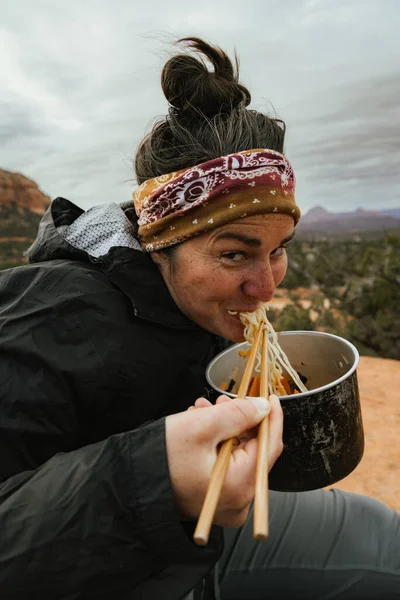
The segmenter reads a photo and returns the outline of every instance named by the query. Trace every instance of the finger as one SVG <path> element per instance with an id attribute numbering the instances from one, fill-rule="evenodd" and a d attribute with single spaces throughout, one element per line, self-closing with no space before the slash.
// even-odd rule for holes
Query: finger
<path id="1" fill-rule="evenodd" d="M 248 517 L 251 506 L 250 502 L 245 508 L 239 511 L 235 508 L 230 510 L 225 508 L 222 510 L 217 510 L 216 515 L 213 522 L 217 525 L 224 527 L 231 528 L 238 528 L 244 525 Z"/>
<path id="2" fill-rule="evenodd" d="M 206 399 L 202 397 L 196 400 L 194 406 L 196 408 L 200 408 L 212 406 L 212 403 L 210 402 Z"/>
<path id="3" fill-rule="evenodd" d="M 233 399 L 228 402 L 222 402 L 213 406 L 207 411 L 202 411 L 197 424 L 200 437 L 204 440 L 214 444 L 230 438 L 240 436 L 240 434 L 256 426 L 270 411 L 270 404 L 267 399 L 263 398 L 252 397 L 247 400 L 243 400 Z"/>
<path id="4" fill-rule="evenodd" d="M 283 433 L 283 423 L 284 419 L 281 404 L 279 398 L 273 394 L 269 396 L 271 406 L 271 412 L 269 418 L 269 455 L 268 459 L 269 463 L 270 470 L 283 450 L 283 441 L 282 437 Z"/>
<path id="5" fill-rule="evenodd" d="M 257 438 L 258 434 L 258 426 L 254 428 L 250 429 L 242 433 L 238 437 L 239 441 L 241 444 L 248 441 L 249 440 L 255 438 Z"/>
<path id="6" fill-rule="evenodd" d="M 225 395 L 222 395 L 218 397 L 216 401 L 216 404 L 219 404 L 230 401 L 233 399 Z"/>
<path id="7" fill-rule="evenodd" d="M 254 438 L 245 443 L 240 444 L 238 447 L 233 449 L 230 464 L 225 478 L 223 490 L 227 498 L 231 498 L 232 508 L 234 506 L 236 510 L 241 510 L 250 504 L 254 496 L 255 490 L 255 479 L 257 459 L 257 439 Z M 240 480 L 240 486 L 237 485 Z"/>
<path id="8" fill-rule="evenodd" d="M 257 437 L 258 433 L 258 427 L 254 427 L 256 428 L 253 428 L 243 432 L 239 437 L 240 443 L 246 442 L 247 441 L 255 437 Z M 271 408 L 269 405 L 269 410 L 270 412 Z"/>

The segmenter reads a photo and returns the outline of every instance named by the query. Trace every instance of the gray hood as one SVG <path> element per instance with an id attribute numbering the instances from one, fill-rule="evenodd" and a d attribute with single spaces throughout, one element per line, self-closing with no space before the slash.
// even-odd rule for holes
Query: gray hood
<path id="1" fill-rule="evenodd" d="M 97 260 L 107 255 L 111 249 L 115 247 L 132 249 L 143 253 L 143 251 L 135 235 L 136 231 L 134 226 L 128 217 L 130 211 L 135 211 L 132 202 L 128 202 L 121 204 L 112 203 L 95 206 L 86 211 L 83 210 L 64 198 L 56 198 L 51 204 L 40 222 L 37 238 L 25 254 L 31 262 L 37 262 L 61 258 Z"/>

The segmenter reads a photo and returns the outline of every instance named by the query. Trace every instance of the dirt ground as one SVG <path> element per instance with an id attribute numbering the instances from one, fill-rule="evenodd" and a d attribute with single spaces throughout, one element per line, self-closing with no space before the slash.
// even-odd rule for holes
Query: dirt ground
<path id="1" fill-rule="evenodd" d="M 361 403 L 365 437 L 365 449 L 363 458 L 356 470 L 343 480 L 337 483 L 334 487 L 348 491 L 368 495 L 377 499 L 400 512 L 400 361 L 367 357 L 361 357 L 357 372 L 360 391 Z"/>

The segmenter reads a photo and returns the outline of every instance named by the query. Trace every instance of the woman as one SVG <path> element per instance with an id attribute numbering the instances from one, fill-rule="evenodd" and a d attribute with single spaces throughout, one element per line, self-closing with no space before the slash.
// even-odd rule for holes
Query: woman
<path id="1" fill-rule="evenodd" d="M 0 588 L 3 598 L 108 598 L 268 598 L 398 598 L 400 593 L 398 517 L 378 502 L 338 492 L 291 494 L 270 493 L 270 538 L 265 544 L 255 544 L 246 520 L 253 497 L 256 452 L 255 427 L 271 408 L 271 465 L 282 450 L 282 414 L 276 397 L 245 403 L 220 397 L 212 407 L 204 376 L 206 365 L 229 341 L 242 341 L 244 331 L 236 313 L 251 310 L 271 299 L 287 268 L 285 249 L 300 215 L 294 199 L 294 176 L 283 153 L 284 123 L 247 109 L 251 97 L 226 54 L 196 38 L 185 41 L 199 55 L 179 54 L 166 62 L 161 83 L 171 107 L 168 117 L 157 124 L 138 148 L 135 167 L 139 184 L 132 203 L 94 207 L 85 213 L 62 197 L 55 200 L 41 222 L 37 239 L 29 251 L 30 265 L 2 273 L 0 290 L 1 386 Z M 207 548 L 195 547 L 192 536 L 220 441 L 234 436 L 238 437 Z M 210 59 L 216 72 L 210 74 L 202 60 Z"/>

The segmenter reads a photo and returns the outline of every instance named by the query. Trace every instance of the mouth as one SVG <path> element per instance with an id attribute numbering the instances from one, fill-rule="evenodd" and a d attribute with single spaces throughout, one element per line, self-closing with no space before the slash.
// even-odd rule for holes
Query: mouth
<path id="1" fill-rule="evenodd" d="M 230 315 L 235 316 L 239 315 L 243 313 L 248 313 L 255 312 L 258 308 L 259 307 L 255 307 L 251 308 L 247 308 L 232 310 L 230 309 L 226 311 L 230 314 Z"/>

